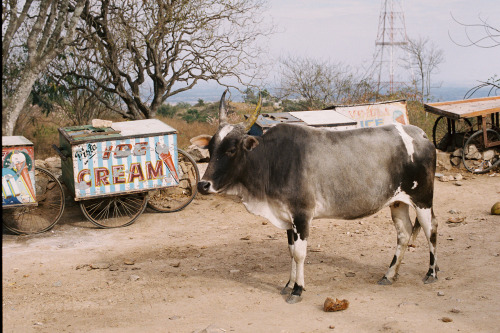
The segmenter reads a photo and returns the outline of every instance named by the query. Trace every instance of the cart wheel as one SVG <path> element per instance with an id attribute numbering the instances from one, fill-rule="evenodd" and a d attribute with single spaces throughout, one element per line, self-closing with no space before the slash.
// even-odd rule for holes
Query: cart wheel
<path id="1" fill-rule="evenodd" d="M 444 116 L 439 116 L 436 120 L 433 127 L 433 142 L 436 148 L 445 151 L 450 147 L 455 148 L 462 147 L 467 138 L 472 132 L 473 127 L 469 119 L 463 119 L 455 120 L 455 139 L 450 135 L 448 129 L 448 119 Z M 454 143 L 453 138 L 455 141 Z"/>
<path id="2" fill-rule="evenodd" d="M 80 208 L 88 220 L 100 228 L 114 228 L 127 226 L 133 223 L 143 212 L 147 204 L 147 196 L 143 193 L 123 195 L 86 200 L 80 202 Z"/>
<path id="3" fill-rule="evenodd" d="M 468 171 L 478 174 L 486 173 L 500 164 L 500 146 L 486 148 L 484 144 L 483 130 L 479 130 L 470 136 L 466 142 L 463 149 L 462 158 L 464 165 Z M 487 137 L 489 142 L 500 142 L 500 134 L 496 131 L 492 129 L 487 129 Z"/>
<path id="4" fill-rule="evenodd" d="M 36 197 L 38 205 L 34 206 L 24 206 L 13 208 L 4 208 L 2 214 L 2 223 L 6 229 L 16 234 L 32 234 L 41 233 L 50 230 L 59 220 L 63 212 L 65 204 L 64 193 L 63 189 L 60 183 L 52 173 L 43 168 L 35 167 L 35 187 Z"/>
<path id="5" fill-rule="evenodd" d="M 149 192 L 148 206 L 159 212 L 175 212 L 181 210 L 189 204 L 193 200 L 197 193 L 197 184 L 200 178 L 198 168 L 195 161 L 191 156 L 182 150 L 178 148 L 179 178 L 179 185 L 152 191 Z"/>

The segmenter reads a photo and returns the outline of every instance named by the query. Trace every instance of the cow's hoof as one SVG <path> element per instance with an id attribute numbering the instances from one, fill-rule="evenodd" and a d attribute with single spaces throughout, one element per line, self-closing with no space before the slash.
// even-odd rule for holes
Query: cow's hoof
<path id="1" fill-rule="evenodd" d="M 438 278 L 431 275 L 426 275 L 423 280 L 424 284 L 428 284 L 436 282 L 438 279 Z"/>
<path id="2" fill-rule="evenodd" d="M 287 303 L 290 304 L 294 304 L 300 302 L 302 300 L 302 296 L 296 295 L 291 294 L 286 300 Z"/>
<path id="3" fill-rule="evenodd" d="M 384 277 L 377 282 L 380 285 L 391 285 L 392 283 L 388 278 L 384 276 Z"/>
<path id="4" fill-rule="evenodd" d="M 287 286 L 286 286 L 281 290 L 280 294 L 283 295 L 290 295 L 292 291 L 292 288 L 291 288 Z"/>

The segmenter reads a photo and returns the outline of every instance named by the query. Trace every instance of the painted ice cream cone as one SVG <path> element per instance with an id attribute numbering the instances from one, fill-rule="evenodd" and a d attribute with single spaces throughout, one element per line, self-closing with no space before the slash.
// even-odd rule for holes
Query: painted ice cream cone
<path id="1" fill-rule="evenodd" d="M 168 169 L 174 178 L 177 183 L 179 183 L 179 180 L 175 167 L 172 157 L 171 153 L 170 152 L 166 154 L 165 153 L 161 153 L 160 156 L 166 165 Z"/>
<path id="2" fill-rule="evenodd" d="M 165 164 L 167 168 L 173 177 L 176 182 L 179 183 L 179 178 L 175 168 L 175 165 L 173 161 L 172 155 L 168 149 L 164 144 L 158 143 L 156 147 L 156 151 Z"/>

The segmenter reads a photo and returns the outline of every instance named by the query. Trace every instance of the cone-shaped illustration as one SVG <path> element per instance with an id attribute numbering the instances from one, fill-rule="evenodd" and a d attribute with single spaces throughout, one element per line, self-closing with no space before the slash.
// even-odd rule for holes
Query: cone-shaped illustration
<path id="1" fill-rule="evenodd" d="M 156 151 L 164 163 L 176 182 L 179 183 L 179 180 L 178 175 L 176 171 L 172 156 L 166 145 L 161 143 L 157 143 L 156 147 Z"/>

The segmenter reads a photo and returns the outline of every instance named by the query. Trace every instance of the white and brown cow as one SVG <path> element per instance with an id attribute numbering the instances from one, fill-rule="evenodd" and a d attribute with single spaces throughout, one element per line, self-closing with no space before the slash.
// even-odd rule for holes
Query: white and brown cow
<path id="1" fill-rule="evenodd" d="M 279 228 L 287 230 L 289 248 L 292 259 L 290 278 L 282 292 L 289 295 L 286 302 L 293 303 L 300 301 L 304 285 L 304 264 L 311 220 L 315 218 L 355 219 L 376 213 L 385 206 L 390 206 L 393 221 L 397 231 L 397 246 L 393 260 L 379 284 L 390 284 L 395 280 L 401 262 L 412 234 L 416 236 L 421 225 L 429 242 L 430 265 L 423 282 L 430 283 L 437 279 L 436 250 L 437 223 L 433 213 L 433 185 L 436 161 L 435 149 L 422 130 L 414 126 L 392 125 L 343 131 L 331 131 L 299 125 L 281 124 L 271 128 L 260 137 L 251 136 L 246 133 L 255 121 L 260 110 L 260 102 L 253 116 L 245 123 L 233 125 L 226 122 L 225 92 L 221 98 L 219 128 L 214 136 L 203 135 L 192 139 L 193 144 L 209 149 L 210 159 L 206 172 L 198 185 L 198 189 L 202 194 L 217 193 L 239 194 L 249 212 L 266 218 Z M 413 227 L 409 214 L 410 205 L 416 210 L 417 219 Z"/>

